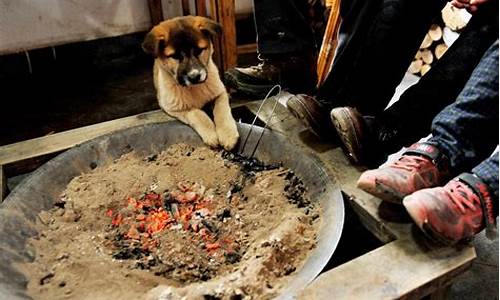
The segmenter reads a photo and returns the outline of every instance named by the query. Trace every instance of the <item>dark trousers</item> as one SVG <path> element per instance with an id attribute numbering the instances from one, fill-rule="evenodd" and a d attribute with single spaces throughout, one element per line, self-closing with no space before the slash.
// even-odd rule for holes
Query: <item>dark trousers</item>
<path id="1" fill-rule="evenodd" d="M 392 97 L 396 87 L 401 81 L 408 67 L 433 21 L 447 2 L 443 0 L 347 0 L 342 3 L 343 22 L 340 31 L 348 37 L 338 49 L 331 72 L 318 92 L 318 99 L 328 108 L 343 106 L 354 106 L 364 115 L 374 115 L 383 111 Z"/>
<path id="2" fill-rule="evenodd" d="M 429 72 L 419 80 L 417 84 L 412 86 L 402 94 L 399 100 L 386 110 L 377 115 L 377 120 L 383 123 L 385 127 L 392 128 L 395 133 L 391 141 L 388 141 L 387 152 L 393 152 L 397 150 L 403 145 L 408 145 L 418 138 L 425 136 L 429 133 L 433 118 L 445 107 L 455 101 L 477 65 L 486 51 L 498 37 L 498 2 L 492 1 L 477 12 L 455 42 Z"/>
<path id="3" fill-rule="evenodd" d="M 254 0 L 254 12 L 257 35 L 258 53 L 263 56 L 282 55 L 288 53 L 312 52 L 316 47 L 315 35 L 304 14 L 308 8 L 307 0 Z"/>
<path id="4" fill-rule="evenodd" d="M 428 142 L 435 145 L 449 158 L 451 170 L 455 175 L 467 171 L 471 171 L 485 182 L 490 188 L 492 195 L 498 200 L 499 169 L 498 152 L 490 156 L 497 146 L 499 139 L 499 95 L 498 86 L 499 82 L 498 53 L 498 39 L 486 52 L 478 65 L 475 69 L 455 102 L 443 109 L 434 119 L 432 123 L 432 137 Z"/>

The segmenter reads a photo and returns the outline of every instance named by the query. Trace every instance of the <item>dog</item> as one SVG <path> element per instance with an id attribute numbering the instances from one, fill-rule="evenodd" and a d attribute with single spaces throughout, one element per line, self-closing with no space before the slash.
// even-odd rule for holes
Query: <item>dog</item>
<path id="1" fill-rule="evenodd" d="M 192 127 L 200 136 L 204 143 L 212 147 L 222 146 L 226 150 L 232 150 L 238 142 L 239 136 L 235 120 L 232 115 L 227 92 L 219 76 L 219 72 L 212 59 L 213 49 L 212 38 L 222 33 L 221 25 L 210 19 L 198 16 L 184 16 L 164 21 L 153 28 L 146 36 L 142 45 L 144 51 L 154 56 L 155 60 L 153 69 L 154 83 L 157 94 L 159 105 L 167 114 Z M 201 109 L 206 105 L 213 102 L 213 120 Z"/>

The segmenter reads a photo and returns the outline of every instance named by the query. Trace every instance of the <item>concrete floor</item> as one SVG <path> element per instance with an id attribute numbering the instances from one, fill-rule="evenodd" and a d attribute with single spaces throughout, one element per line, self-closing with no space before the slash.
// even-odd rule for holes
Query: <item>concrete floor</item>
<path id="1" fill-rule="evenodd" d="M 157 108 L 151 77 L 151 60 L 140 54 L 129 59 L 122 60 L 112 57 L 106 62 L 98 61 L 94 63 L 107 66 L 94 69 L 82 63 L 77 65 L 86 72 L 75 74 L 60 73 L 65 69 L 64 64 L 72 62 L 71 58 L 65 58 L 62 50 L 54 69 L 50 64 L 37 64 L 36 55 L 34 59 L 34 75 L 15 74 L 16 80 L 2 80 L 1 87 L 13 101 L 13 108 L 8 111 L 3 109 L 0 127 L 0 145 L 51 133 L 147 111 Z M 463 274 L 450 291 L 449 299 L 498 299 L 498 239 L 489 242 L 482 233 L 474 241 L 478 257 L 470 270 Z M 408 75 L 397 90 L 394 100 L 410 85 L 415 83 L 418 78 Z M 130 44 L 135 46 L 141 37 L 129 37 Z M 0 79 L 13 78 L 7 74 L 0 74 Z M 342 263 L 347 257 L 342 257 L 332 264 Z M 350 244 L 346 241 L 346 254 Z M 341 256 L 341 246 L 336 254 Z"/>

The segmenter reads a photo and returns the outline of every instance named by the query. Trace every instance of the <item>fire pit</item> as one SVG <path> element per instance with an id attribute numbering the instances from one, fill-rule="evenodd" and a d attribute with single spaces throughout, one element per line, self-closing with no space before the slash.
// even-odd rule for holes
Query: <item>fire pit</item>
<path id="1" fill-rule="evenodd" d="M 33 226 L 36 217 L 41 211 L 52 208 L 70 180 L 79 174 L 89 172 L 97 166 L 107 165 L 122 155 L 133 150 L 145 156 L 155 155 L 170 145 L 181 142 L 199 146 L 201 142 L 195 133 L 188 127 L 175 122 L 151 125 L 129 129 L 98 138 L 64 153 L 40 168 L 12 192 L 3 204 L 0 213 L 0 225 L 2 266 L 0 270 L 0 292 L 11 299 L 25 299 L 26 278 L 16 270 L 14 263 L 28 261 L 34 257 L 33 250 L 26 246 L 27 239 L 36 234 Z M 340 192 L 325 172 L 319 160 L 287 142 L 283 136 L 266 130 L 255 156 L 266 163 L 282 162 L 284 166 L 294 170 L 308 188 L 307 196 L 314 202 L 319 204 L 323 218 L 319 232 L 317 245 L 311 252 L 303 267 L 288 277 L 288 283 L 282 291 L 281 297 L 289 297 L 309 283 L 322 269 L 335 249 L 342 229 L 344 210 Z M 252 146 L 262 129 L 257 127 L 248 143 L 247 149 L 252 150 Z M 148 194 L 141 200 L 156 201 L 158 194 Z M 248 129 L 248 125 L 239 125 L 240 135 L 245 136 Z M 115 222 L 120 222 L 116 215 L 111 210 L 109 214 Z M 144 204 L 134 199 L 132 201 L 135 206 Z"/>

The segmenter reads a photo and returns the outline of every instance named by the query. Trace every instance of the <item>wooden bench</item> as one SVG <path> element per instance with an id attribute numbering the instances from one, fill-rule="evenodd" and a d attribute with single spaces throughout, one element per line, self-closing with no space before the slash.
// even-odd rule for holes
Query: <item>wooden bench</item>
<path id="1" fill-rule="evenodd" d="M 323 160 L 330 174 L 335 177 L 351 205 L 366 228 L 385 245 L 323 273 L 306 288 L 298 298 L 306 299 L 419 299 L 428 295 L 433 299 L 442 299 L 451 283 L 470 266 L 476 256 L 474 246 L 466 245 L 460 248 L 429 248 L 419 242 L 419 233 L 414 233 L 410 222 L 389 221 L 381 216 L 387 213 L 380 200 L 356 188 L 355 183 L 362 170 L 353 167 L 340 149 L 332 144 L 321 142 L 309 134 L 297 119 L 288 113 L 285 107 L 278 105 L 275 114 L 269 121 L 269 128 L 288 136 L 293 143 L 314 153 Z M 76 129 L 0 147 L 0 183 L 5 187 L 5 170 L 9 171 L 8 176 L 16 175 L 16 165 L 33 160 L 40 156 L 54 154 L 101 135 L 125 128 L 151 123 L 165 122 L 171 119 L 159 110 Z M 268 101 L 258 117 L 264 122 L 271 114 L 273 102 Z M 261 101 L 240 104 L 255 114 Z M 6 189 L 2 189 L 2 200 Z"/>

